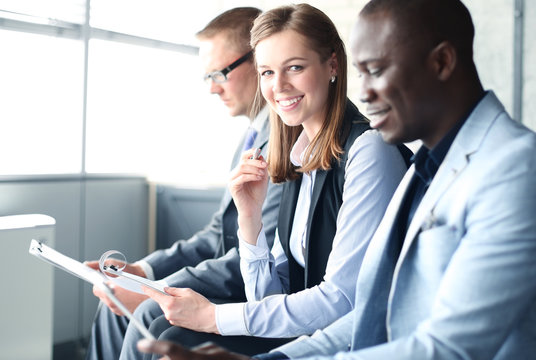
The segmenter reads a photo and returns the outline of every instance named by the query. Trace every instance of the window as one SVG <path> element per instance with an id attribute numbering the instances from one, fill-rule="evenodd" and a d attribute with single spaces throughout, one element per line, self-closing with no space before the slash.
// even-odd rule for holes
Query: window
<path id="1" fill-rule="evenodd" d="M 0 11 L 7 12 L 1 15 L 11 18 L 44 24 L 53 24 L 57 21 L 61 21 L 78 24 L 83 24 L 85 20 L 85 16 L 86 0 L 0 0 Z"/>
<path id="2" fill-rule="evenodd" d="M 212 6 L 212 12 L 200 10 L 208 5 L 204 2 L 189 4 L 186 12 L 183 3 L 173 0 L 92 0 L 88 31 L 84 31 L 86 2 L 79 0 L 0 0 L 0 45 L 2 49 L 0 60 L 0 119 L 0 175 L 22 175 L 88 173 L 139 173 L 155 180 L 178 183 L 189 186 L 222 185 L 227 181 L 228 167 L 236 143 L 247 125 L 247 119 L 232 119 L 215 95 L 208 94 L 196 56 L 192 50 L 195 45 L 195 32 L 220 11 L 218 6 Z M 85 36 L 88 40 L 87 69 L 85 65 Z M 84 80 L 87 70 L 87 89 Z"/>
<path id="3" fill-rule="evenodd" d="M 0 59 L 0 97 L 2 105 L 0 111 L 0 175 L 23 174 L 75 173 L 81 171 L 82 141 L 83 43 L 79 41 L 12 31 L 0 30 L 0 45 L 2 52 Z"/>
<path id="4" fill-rule="evenodd" d="M 186 5 L 183 1 L 171 0 L 92 0 L 90 24 L 92 27 L 106 30 L 181 44 L 191 44 L 195 42 L 194 34 L 218 13 L 211 14 L 207 9 L 213 9 L 218 7 L 210 6 L 215 1 L 198 1 L 190 2 Z"/>
<path id="5" fill-rule="evenodd" d="M 217 98 L 209 94 L 202 79 L 203 73 L 199 66 L 196 56 L 169 51 L 92 39 L 90 46 L 87 125 L 86 171 L 100 173 L 141 173 L 157 180 L 199 185 L 221 184 L 225 183 L 234 146 L 220 148 L 223 133 L 230 143 L 236 144 L 248 122 L 244 119 L 240 120 L 232 119 L 225 115 L 227 111 Z M 218 143 L 217 149 L 207 145 Z"/>

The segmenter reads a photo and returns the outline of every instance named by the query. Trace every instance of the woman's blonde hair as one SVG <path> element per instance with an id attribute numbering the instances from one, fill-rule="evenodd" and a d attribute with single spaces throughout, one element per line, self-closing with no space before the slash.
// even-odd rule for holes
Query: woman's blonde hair
<path id="1" fill-rule="evenodd" d="M 285 125 L 275 111 L 271 108 L 270 115 L 270 132 L 268 156 L 270 175 L 273 183 L 279 183 L 289 180 L 295 179 L 299 176 L 298 172 L 308 172 L 318 169 L 326 170 L 330 168 L 332 161 L 339 158 L 343 151 L 340 138 L 347 99 L 347 59 L 344 45 L 332 21 L 321 11 L 307 4 L 299 4 L 279 7 L 263 13 L 255 20 L 251 33 L 251 46 L 254 50 L 258 43 L 274 34 L 287 30 L 292 30 L 302 35 L 312 50 L 319 54 L 321 62 L 328 61 L 334 53 L 338 62 L 336 82 L 326 84 L 329 88 L 327 104 L 326 118 L 320 130 L 311 143 L 304 157 L 304 163 L 301 168 L 297 168 L 290 162 L 290 152 L 302 129 L 301 127 L 293 127 Z M 256 103 L 262 104 L 264 99 L 257 89 Z"/>

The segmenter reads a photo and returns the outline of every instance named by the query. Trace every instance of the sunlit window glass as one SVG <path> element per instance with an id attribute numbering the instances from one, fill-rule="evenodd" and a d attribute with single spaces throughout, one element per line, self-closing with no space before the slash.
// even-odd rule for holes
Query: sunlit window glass
<path id="1" fill-rule="evenodd" d="M 11 18 L 33 22 L 53 24 L 54 20 L 58 20 L 72 23 L 83 24 L 85 20 L 85 16 L 86 0 L 0 0 L 0 11 L 6 11 L 1 15 Z"/>
<path id="2" fill-rule="evenodd" d="M 86 171 L 96 173 L 137 173 L 146 174 L 153 179 L 200 186 L 222 184 L 227 181 L 229 166 L 234 148 L 247 124 L 247 120 L 230 118 L 226 109 L 215 95 L 210 95 L 203 79 L 203 73 L 197 56 L 168 51 L 92 39 L 90 46 L 88 93 Z"/>
<path id="3" fill-rule="evenodd" d="M 0 30 L 0 46 L 2 53 L 0 57 L 0 136 L 0 174 L 32 174 L 75 173 L 81 171 L 82 147 L 83 59 L 83 42 L 47 36 Z"/>
<path id="4" fill-rule="evenodd" d="M 218 2 L 214 0 L 192 1 L 188 2 L 186 10 L 184 2 L 176 0 L 91 0 L 90 23 L 92 27 L 149 38 L 183 44 L 190 44 L 195 41 L 194 34 L 205 26 L 219 11 L 219 6 L 211 6 Z"/>

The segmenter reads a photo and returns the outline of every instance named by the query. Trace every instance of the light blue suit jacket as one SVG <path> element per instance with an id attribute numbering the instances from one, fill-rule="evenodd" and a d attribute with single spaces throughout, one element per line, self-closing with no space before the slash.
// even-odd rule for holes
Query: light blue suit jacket
<path id="1" fill-rule="evenodd" d="M 414 171 L 413 165 L 400 184 L 368 249 L 358 278 L 355 310 L 324 330 L 276 349 L 293 358 L 323 354 L 340 359 L 536 359 L 536 134 L 511 119 L 493 93 L 489 92 L 476 107 L 460 130 L 417 210 L 408 229 L 399 259 L 395 264 L 390 235 L 404 195 Z"/>

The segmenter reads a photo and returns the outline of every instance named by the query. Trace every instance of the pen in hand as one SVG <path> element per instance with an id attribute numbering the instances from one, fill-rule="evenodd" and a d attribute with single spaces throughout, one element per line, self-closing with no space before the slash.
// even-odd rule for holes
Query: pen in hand
<path id="1" fill-rule="evenodd" d="M 251 155 L 249 159 L 258 159 L 261 153 L 261 149 L 256 147 L 255 152 L 252 156 Z"/>

